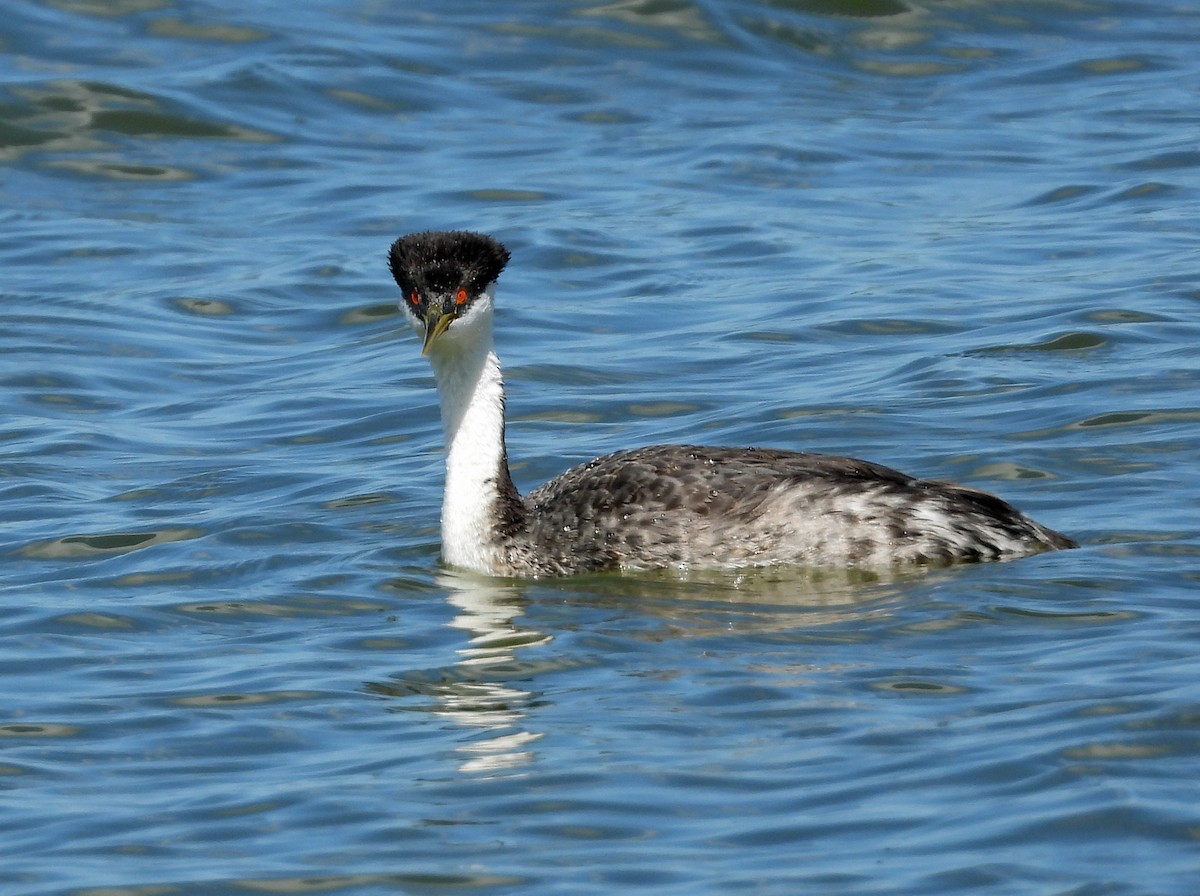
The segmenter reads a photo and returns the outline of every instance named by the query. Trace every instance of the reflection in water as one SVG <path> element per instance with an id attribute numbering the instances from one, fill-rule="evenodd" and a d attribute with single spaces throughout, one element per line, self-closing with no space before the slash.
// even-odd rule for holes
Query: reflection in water
<path id="1" fill-rule="evenodd" d="M 643 618 L 658 621 L 658 628 L 647 635 L 651 640 L 666 637 L 706 637 L 733 631 L 767 633 L 828 626 L 891 616 L 895 600 L 910 592 L 912 583 L 947 574 L 945 570 L 925 567 L 886 571 L 804 569 L 784 566 L 742 570 L 685 570 L 677 569 L 577 577 L 556 582 L 554 588 L 571 593 L 573 601 L 596 605 L 632 604 Z"/>
<path id="2" fill-rule="evenodd" d="M 372 693 L 418 701 L 401 708 L 429 712 L 484 735 L 459 744 L 460 770 L 481 775 L 509 774 L 530 764 L 536 756 L 530 747 L 545 734 L 529 730 L 528 712 L 538 697 L 527 685 L 540 673 L 585 661 L 581 658 L 525 656 L 526 649 L 548 644 L 553 636 L 515 623 L 535 593 L 564 596 L 582 611 L 599 606 L 628 608 L 621 631 L 624 637 L 652 641 L 749 631 L 774 632 L 872 619 L 891 615 L 895 599 L 915 577 L 933 575 L 936 571 L 910 571 L 890 577 L 857 571 L 825 572 L 777 568 L 749 571 L 663 572 L 585 576 L 532 583 L 447 571 L 438 573 L 437 584 L 446 591 L 448 603 L 458 611 L 449 624 L 469 635 L 453 663 L 444 667 L 405 670 L 386 682 L 367 683 Z"/>
<path id="3" fill-rule="evenodd" d="M 460 658 L 448 668 L 404 672 L 388 683 L 368 683 L 368 688 L 376 693 L 400 697 L 422 696 L 431 699 L 435 705 L 421 707 L 468 728 L 490 732 L 490 736 L 460 744 L 461 771 L 487 775 L 517 769 L 531 762 L 534 754 L 527 748 L 544 735 L 521 729 L 534 694 L 514 683 L 529 679 L 539 667 L 518 658 L 519 649 L 544 645 L 552 639 L 550 635 L 517 626 L 512 620 L 524 611 L 524 587 L 519 583 L 447 571 L 438 574 L 438 584 L 448 591 L 447 601 L 460 611 L 449 624 L 469 634 L 467 644 L 456 651 Z"/>

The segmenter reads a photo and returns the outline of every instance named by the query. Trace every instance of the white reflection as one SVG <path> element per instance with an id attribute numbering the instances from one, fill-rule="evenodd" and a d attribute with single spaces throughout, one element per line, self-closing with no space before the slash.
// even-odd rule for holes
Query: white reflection
<path id="1" fill-rule="evenodd" d="M 465 772 L 482 773 L 510 772 L 531 763 L 535 754 L 526 748 L 545 735 L 519 729 L 526 719 L 526 708 L 534 695 L 513 682 L 523 677 L 517 651 L 549 643 L 553 636 L 518 626 L 513 620 L 522 613 L 524 591 L 517 583 L 448 570 L 438 573 L 437 583 L 447 591 L 447 601 L 459 611 L 449 624 L 469 634 L 467 644 L 456 651 L 460 658 L 454 666 L 464 674 L 453 676 L 432 694 L 440 703 L 436 712 L 465 727 L 491 730 L 495 736 L 470 741 L 457 749 L 464 756 L 460 769 Z"/>

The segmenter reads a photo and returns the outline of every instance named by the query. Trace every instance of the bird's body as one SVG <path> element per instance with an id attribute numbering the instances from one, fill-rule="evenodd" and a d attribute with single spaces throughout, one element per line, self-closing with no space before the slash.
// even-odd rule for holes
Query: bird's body
<path id="1" fill-rule="evenodd" d="M 572 468 L 522 498 L 510 478 L 504 439 L 504 388 L 492 337 L 494 285 L 510 255 L 489 236 L 465 232 L 428 232 L 401 237 L 391 247 L 390 268 L 404 295 L 402 304 L 414 326 L 422 333 L 438 386 L 446 438 L 446 479 L 442 518 L 443 559 L 449 564 L 491 574 L 510 576 L 562 575 L 608 569 L 749 567 L 782 564 L 818 568 L 870 568 L 1000 559 L 1074 546 L 1073 540 L 1042 526 L 994 495 L 954 484 L 919 480 L 889 468 L 851 458 L 779 450 L 667 445 L 617 452 Z"/>

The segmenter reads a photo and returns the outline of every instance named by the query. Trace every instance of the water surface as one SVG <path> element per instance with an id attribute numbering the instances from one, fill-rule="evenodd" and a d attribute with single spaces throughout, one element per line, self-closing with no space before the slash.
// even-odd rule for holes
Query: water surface
<path id="1" fill-rule="evenodd" d="M 1188 4 L 805 2 L 296 4 L 65 0 L 10 4 L 0 39 L 2 461 L 0 889 L 15 896 L 279 893 L 499 893 L 1192 894 L 1200 881 L 1196 579 L 1200 575 L 1196 246 L 1198 15 Z M 751 444 L 847 453 L 994 490 L 1084 543 L 1080 551 L 882 579 L 788 573 L 614 576 L 532 582 L 480 580 L 438 566 L 441 433 L 431 375 L 396 307 L 383 257 L 397 234 L 441 226 L 494 232 L 515 254 L 499 293 L 498 341 L 509 384 L 509 451 L 522 489 L 606 450 L 666 440 Z"/>

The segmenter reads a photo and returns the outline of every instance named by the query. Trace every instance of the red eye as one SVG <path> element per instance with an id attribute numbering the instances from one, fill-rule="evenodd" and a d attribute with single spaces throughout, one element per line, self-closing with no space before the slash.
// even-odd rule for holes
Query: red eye
<path id="1" fill-rule="evenodd" d="M 456 303 L 460 305 L 466 303 L 468 297 L 468 293 L 464 288 L 460 288 L 457 293 L 455 299 Z"/>
<path id="2" fill-rule="evenodd" d="M 419 299 L 417 291 L 414 289 L 411 293 L 410 300 L 413 305 L 419 305 Z"/>

